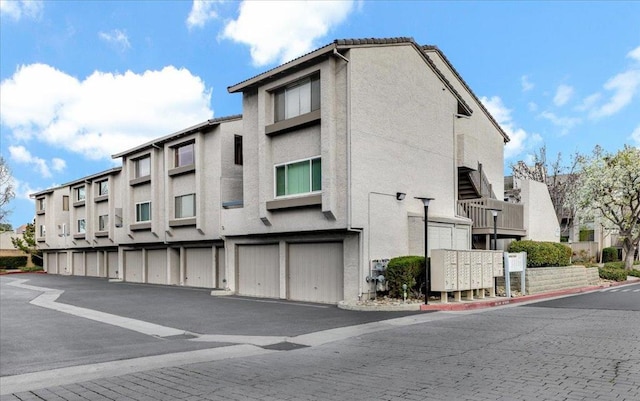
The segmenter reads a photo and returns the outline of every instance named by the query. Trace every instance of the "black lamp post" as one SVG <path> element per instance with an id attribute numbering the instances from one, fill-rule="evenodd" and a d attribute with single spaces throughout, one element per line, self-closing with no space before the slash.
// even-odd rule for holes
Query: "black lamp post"
<path id="1" fill-rule="evenodd" d="M 499 212 L 503 211 L 500 209 L 491 208 L 487 210 L 490 210 L 493 216 L 493 244 L 489 246 L 491 250 L 497 250 L 497 218 L 498 212 Z"/>
<path id="2" fill-rule="evenodd" d="M 429 304 L 428 303 L 428 299 L 430 288 L 430 266 L 428 254 L 428 209 L 430 201 L 435 199 L 434 198 L 418 197 L 414 198 L 421 200 L 423 204 L 424 208 L 425 223 L 424 226 L 424 243 L 425 265 L 425 287 L 425 305 Z"/>

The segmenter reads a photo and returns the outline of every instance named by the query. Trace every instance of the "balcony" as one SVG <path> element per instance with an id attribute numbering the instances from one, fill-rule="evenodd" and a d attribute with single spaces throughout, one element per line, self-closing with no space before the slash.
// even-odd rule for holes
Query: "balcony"
<path id="1" fill-rule="evenodd" d="M 498 237 L 503 238 L 520 238 L 526 236 L 526 230 L 524 226 L 524 210 L 523 205 L 501 201 L 489 198 L 458 200 L 458 214 L 467 217 L 473 221 L 472 232 L 473 235 L 492 235 L 494 230 L 492 213 L 487 209 L 499 209 L 502 211 L 498 213 L 496 225 Z"/>

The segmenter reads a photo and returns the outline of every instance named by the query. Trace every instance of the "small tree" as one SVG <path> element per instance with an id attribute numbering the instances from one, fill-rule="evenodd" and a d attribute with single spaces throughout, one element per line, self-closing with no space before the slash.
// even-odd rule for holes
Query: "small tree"
<path id="1" fill-rule="evenodd" d="M 14 186 L 10 168 L 6 163 L 4 158 L 0 156 L 0 223 L 4 223 L 6 218 L 11 212 L 7 207 L 9 203 L 15 196 Z"/>
<path id="2" fill-rule="evenodd" d="M 34 256 L 42 261 L 41 251 L 37 248 L 37 244 L 35 238 L 35 227 L 33 223 L 27 224 L 22 238 L 17 237 L 11 238 L 12 243 L 15 248 L 19 249 L 29 255 L 32 260 Z"/>
<path id="3" fill-rule="evenodd" d="M 580 158 L 579 162 L 580 174 L 579 182 L 572 195 L 572 200 L 580 210 L 585 212 L 585 218 L 601 218 L 605 227 L 616 229 L 622 242 L 625 253 L 625 269 L 629 270 L 632 268 L 635 251 L 640 241 L 640 148 L 626 146 L 615 154 L 609 154 L 597 145 L 594 150 L 592 156 Z"/>

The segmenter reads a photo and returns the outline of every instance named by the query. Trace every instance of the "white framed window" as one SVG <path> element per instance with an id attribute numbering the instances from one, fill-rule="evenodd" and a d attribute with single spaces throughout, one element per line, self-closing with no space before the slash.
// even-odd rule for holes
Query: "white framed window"
<path id="1" fill-rule="evenodd" d="M 151 171 L 151 159 L 150 155 L 148 155 L 134 160 L 135 174 L 135 178 L 139 178 L 149 176 Z"/>
<path id="2" fill-rule="evenodd" d="M 106 231 L 108 230 L 108 226 L 109 216 L 107 215 L 101 215 L 99 216 L 98 217 L 98 230 L 101 231 Z"/>
<path id="3" fill-rule="evenodd" d="M 320 77 L 318 73 L 312 76 L 304 78 L 277 90 L 274 92 L 275 108 L 275 114 L 274 118 L 275 122 L 291 118 L 320 109 Z"/>
<path id="4" fill-rule="evenodd" d="M 136 222 L 143 222 L 150 221 L 151 219 L 151 202 L 142 202 L 136 204 Z"/>
<path id="5" fill-rule="evenodd" d="M 82 187 L 77 187 L 75 190 L 75 201 L 78 202 L 83 201 L 86 199 L 85 186 L 80 186 Z"/>
<path id="6" fill-rule="evenodd" d="M 175 167 L 180 167 L 195 164 L 195 155 L 194 151 L 195 145 L 193 141 L 189 143 L 179 145 L 174 148 L 175 156 Z"/>
<path id="7" fill-rule="evenodd" d="M 41 237 L 45 237 L 46 233 L 46 229 L 45 225 L 39 225 L 39 236 Z"/>
<path id="8" fill-rule="evenodd" d="M 84 219 L 78 219 L 77 222 L 77 232 L 80 233 L 86 233 L 86 220 Z"/>
<path id="9" fill-rule="evenodd" d="M 275 166 L 275 196 L 279 197 L 309 193 L 316 193 L 321 191 L 322 172 L 320 156 L 312 158 L 301 160 Z"/>
<path id="10" fill-rule="evenodd" d="M 196 211 L 195 194 L 184 195 L 175 197 L 175 219 L 183 218 L 196 217 Z"/>
<path id="11" fill-rule="evenodd" d="M 100 196 L 104 196 L 109 194 L 109 185 L 108 180 L 105 180 L 98 182 L 98 195 Z"/>

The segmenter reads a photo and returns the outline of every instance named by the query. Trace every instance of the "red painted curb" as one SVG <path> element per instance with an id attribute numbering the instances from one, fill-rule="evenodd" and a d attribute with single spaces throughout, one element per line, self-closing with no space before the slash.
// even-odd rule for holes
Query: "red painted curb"
<path id="1" fill-rule="evenodd" d="M 502 298 L 487 300 L 482 300 L 478 299 L 471 301 L 464 301 L 452 303 L 421 305 L 420 311 L 457 311 L 470 310 L 493 307 L 542 299 L 551 298 L 559 296 L 595 291 L 616 286 L 630 284 L 626 281 L 613 283 L 605 286 L 591 286 L 554 291 L 537 294 L 527 295 L 515 298 Z"/>
<path id="2" fill-rule="evenodd" d="M 8 271 L 6 272 L 0 272 L 0 275 L 20 274 L 32 273 L 33 274 L 47 274 L 47 272 L 43 271 Z"/>

